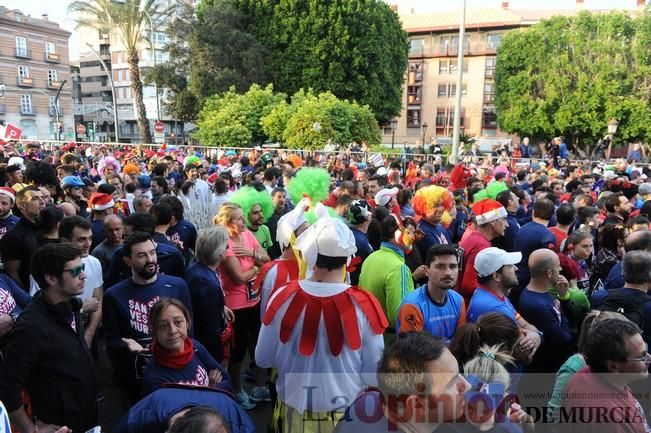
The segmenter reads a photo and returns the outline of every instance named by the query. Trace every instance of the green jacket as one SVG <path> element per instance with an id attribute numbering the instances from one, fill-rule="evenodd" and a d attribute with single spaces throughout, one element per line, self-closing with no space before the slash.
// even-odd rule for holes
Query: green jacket
<path id="1" fill-rule="evenodd" d="M 414 285 L 411 271 L 405 263 L 403 251 L 391 244 L 383 242 L 380 249 L 369 255 L 363 262 L 359 280 L 359 287 L 371 293 L 376 297 L 387 316 L 389 323 L 389 329 L 395 329 L 395 324 L 400 306 L 408 294 L 414 290 Z"/>

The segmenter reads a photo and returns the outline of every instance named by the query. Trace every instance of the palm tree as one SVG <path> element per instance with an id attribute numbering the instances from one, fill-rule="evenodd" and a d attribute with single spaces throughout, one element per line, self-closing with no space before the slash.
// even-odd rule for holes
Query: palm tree
<path id="1" fill-rule="evenodd" d="M 96 29 L 102 34 L 111 35 L 120 40 L 126 50 L 129 67 L 132 93 L 135 101 L 135 107 L 141 142 L 152 143 L 152 138 L 143 98 L 143 85 L 140 77 L 139 60 L 139 49 L 142 42 L 149 43 L 148 30 L 149 20 L 148 15 L 154 19 L 169 13 L 159 9 L 154 0 L 76 0 L 69 5 L 69 12 L 78 14 L 76 20 L 76 28 L 85 27 Z"/>

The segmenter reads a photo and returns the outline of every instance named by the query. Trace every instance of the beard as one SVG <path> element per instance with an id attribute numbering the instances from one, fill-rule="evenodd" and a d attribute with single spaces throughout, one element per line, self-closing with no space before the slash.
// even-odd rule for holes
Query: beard
<path id="1" fill-rule="evenodd" d="M 151 263 L 146 263 L 142 268 L 135 271 L 137 275 L 146 280 L 150 279 L 157 274 L 157 271 L 158 267 L 156 262 L 149 262 Z M 153 272 L 147 269 L 151 264 L 155 265 L 153 267 Z"/>

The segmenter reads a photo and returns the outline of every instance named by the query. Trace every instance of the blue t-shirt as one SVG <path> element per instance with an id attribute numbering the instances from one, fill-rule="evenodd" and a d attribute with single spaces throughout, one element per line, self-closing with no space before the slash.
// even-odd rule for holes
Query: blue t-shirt
<path id="1" fill-rule="evenodd" d="M 528 260 L 531 253 L 536 250 L 546 248 L 551 250 L 555 250 L 556 239 L 552 232 L 545 226 L 537 222 L 531 221 L 520 228 L 515 238 L 513 246 L 515 251 L 520 251 L 522 254 L 522 259 L 517 266 L 518 268 L 516 274 L 521 288 L 528 284 L 530 276 L 528 265 Z"/>
<path id="2" fill-rule="evenodd" d="M 172 383 L 206 387 L 209 387 L 209 371 L 216 369 L 221 372 L 223 379 L 216 387 L 232 392 L 230 377 L 227 372 L 207 351 L 198 341 L 193 340 L 194 350 L 194 355 L 191 361 L 184 367 L 180 369 L 173 369 L 162 365 L 157 362 L 155 358 L 148 365 L 145 370 L 142 385 L 142 398 L 161 388 L 164 383 Z"/>
<path id="3" fill-rule="evenodd" d="M 420 314 L 419 321 L 422 321 L 423 330 L 427 331 L 438 337 L 442 337 L 447 345 L 450 343 L 457 329 L 460 320 L 465 320 L 465 310 L 463 297 L 455 291 L 451 289 L 447 291 L 445 299 L 443 303 L 438 303 L 429 296 L 427 283 L 412 292 L 406 297 L 400 307 L 396 323 L 396 331 L 400 333 L 401 327 L 401 320 L 410 321 L 410 316 Z M 408 308 L 412 306 L 416 308 Z"/>
<path id="4" fill-rule="evenodd" d="M 348 226 L 353 234 L 355 240 L 355 244 L 357 249 L 356 253 L 356 257 L 360 257 L 361 261 L 353 272 L 350 273 L 350 279 L 352 285 L 357 285 L 359 281 L 359 276 L 361 272 L 362 263 L 373 251 L 368 239 L 367 235 L 356 228 L 352 226 Z"/>
<path id="5" fill-rule="evenodd" d="M 20 218 L 17 216 L 12 214 L 6 218 L 0 219 L 0 239 L 12 228 L 16 225 Z"/>
<path id="6" fill-rule="evenodd" d="M 146 433 L 167 431 L 169 419 L 178 412 L 184 409 L 200 406 L 207 406 L 212 408 L 222 415 L 229 426 L 232 433 L 256 433 L 255 425 L 245 410 L 241 408 L 229 393 L 217 389 L 203 388 L 196 388 L 180 385 L 173 385 L 160 389 L 150 394 L 135 404 L 123 418 L 115 429 L 113 433 Z"/>
<path id="7" fill-rule="evenodd" d="M 169 228 L 166 234 L 169 240 L 181 250 L 184 258 L 185 258 L 194 251 L 197 237 L 197 231 L 194 225 L 190 222 L 184 219 L 183 219 L 174 226 Z"/>
<path id="8" fill-rule="evenodd" d="M 535 292 L 525 288 L 520 295 L 518 311 L 527 322 L 535 326 L 538 330 L 543 332 L 543 340 L 534 357 L 532 362 L 527 369 L 532 372 L 557 372 L 560 367 L 574 351 L 574 345 L 572 339 L 572 334 L 567 315 L 571 308 L 570 301 L 561 302 L 550 294 Z"/>
<path id="9" fill-rule="evenodd" d="M 431 246 L 439 244 L 451 244 L 450 232 L 441 224 L 433 225 L 422 219 L 418 224 L 418 228 L 424 233 L 424 237 L 420 240 L 416 244 L 423 259 L 427 258 L 427 252 Z"/>
<path id="10" fill-rule="evenodd" d="M 494 312 L 503 314 L 510 318 L 515 322 L 520 318 L 520 316 L 506 296 L 501 296 L 486 288 L 480 286 L 475 291 L 470 302 L 467 313 L 467 320 L 470 324 L 476 322 L 481 315 L 488 313 Z"/>

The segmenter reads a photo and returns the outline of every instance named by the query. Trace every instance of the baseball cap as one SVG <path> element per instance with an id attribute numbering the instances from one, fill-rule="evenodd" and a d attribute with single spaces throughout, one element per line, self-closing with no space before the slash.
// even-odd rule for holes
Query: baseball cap
<path id="1" fill-rule="evenodd" d="M 385 206 L 391 199 L 393 197 L 397 195 L 400 190 L 396 187 L 390 189 L 386 188 L 381 190 L 377 193 L 375 197 L 375 201 L 378 206 Z"/>
<path id="2" fill-rule="evenodd" d="M 479 277 L 486 277 L 497 271 L 505 265 L 514 265 L 518 263 L 522 260 L 522 256 L 521 252 L 517 252 L 509 253 L 501 249 L 494 247 L 489 247 L 479 252 L 475 259 L 474 267 Z"/>
<path id="3" fill-rule="evenodd" d="M 651 194 L 651 183 L 644 183 L 640 185 L 638 191 L 640 195 L 644 195 Z"/>

